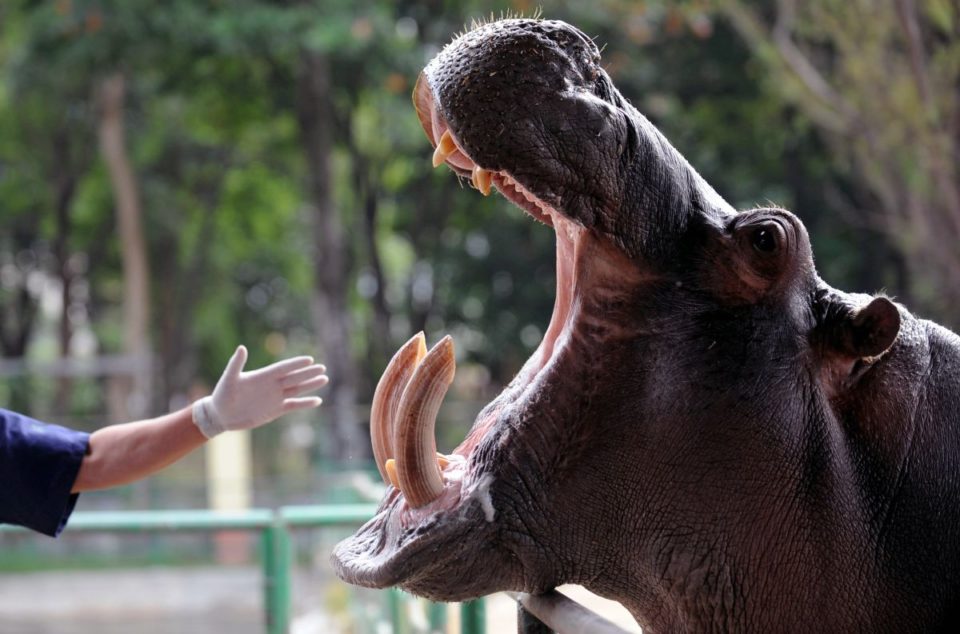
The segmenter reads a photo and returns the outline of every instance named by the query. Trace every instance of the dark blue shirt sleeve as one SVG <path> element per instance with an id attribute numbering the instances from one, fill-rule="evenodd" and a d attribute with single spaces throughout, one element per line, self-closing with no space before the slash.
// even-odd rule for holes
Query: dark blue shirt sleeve
<path id="1" fill-rule="evenodd" d="M 56 536 L 63 530 L 79 496 L 70 492 L 89 444 L 89 434 L 42 422 L 8 410 L 0 409 L 0 522 L 20 525 L 50 536 Z"/>

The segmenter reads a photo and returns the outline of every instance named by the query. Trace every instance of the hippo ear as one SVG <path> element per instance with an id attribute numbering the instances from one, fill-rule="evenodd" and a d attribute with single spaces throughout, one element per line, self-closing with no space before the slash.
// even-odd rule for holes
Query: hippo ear
<path id="1" fill-rule="evenodd" d="M 878 356 L 887 350 L 895 340 L 900 330 L 900 314 L 894 303 L 885 297 L 876 297 L 865 306 L 854 312 L 836 316 L 840 323 L 828 324 L 827 347 L 839 355 L 853 359 L 859 359 Z"/>

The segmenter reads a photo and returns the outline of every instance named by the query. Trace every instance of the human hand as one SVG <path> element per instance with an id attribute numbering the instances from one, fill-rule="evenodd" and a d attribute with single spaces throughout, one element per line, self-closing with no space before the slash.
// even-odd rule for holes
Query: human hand
<path id="1" fill-rule="evenodd" d="M 326 385 L 328 381 L 323 365 L 315 364 L 312 357 L 304 356 L 284 360 L 251 372 L 242 372 L 247 359 L 247 349 L 241 345 L 230 359 L 212 394 L 196 401 L 192 409 L 194 423 L 207 438 L 211 438 L 224 431 L 251 429 L 263 425 L 288 412 L 320 406 L 322 400 L 318 397 L 301 397 L 306 393 Z"/>

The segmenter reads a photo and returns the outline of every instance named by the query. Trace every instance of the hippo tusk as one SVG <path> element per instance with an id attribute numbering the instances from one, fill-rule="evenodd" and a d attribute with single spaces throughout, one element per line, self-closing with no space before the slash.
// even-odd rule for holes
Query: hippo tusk
<path id="1" fill-rule="evenodd" d="M 378 383 L 372 403 L 370 432 L 373 451 L 378 470 L 386 484 L 395 484 L 396 479 L 391 480 L 386 461 L 396 456 L 394 443 L 396 414 L 404 390 L 414 372 L 426 354 L 425 336 L 420 332 L 407 341 L 393 356 Z"/>
<path id="2" fill-rule="evenodd" d="M 437 413 L 455 372 L 454 346 L 450 336 L 446 336 L 430 350 L 414 372 L 402 394 L 396 418 L 394 445 L 396 452 L 396 470 L 400 489 L 410 507 L 419 508 L 435 500 L 443 492 L 443 481 L 436 451 L 435 426 Z"/>
<path id="3" fill-rule="evenodd" d="M 432 160 L 433 167 L 437 167 L 444 163 L 449 156 L 458 149 L 449 130 L 445 130 L 435 148 Z"/>
<path id="4" fill-rule="evenodd" d="M 475 165 L 472 171 L 471 178 L 473 186 L 485 196 L 489 195 L 491 190 L 492 174 L 490 171 Z"/>

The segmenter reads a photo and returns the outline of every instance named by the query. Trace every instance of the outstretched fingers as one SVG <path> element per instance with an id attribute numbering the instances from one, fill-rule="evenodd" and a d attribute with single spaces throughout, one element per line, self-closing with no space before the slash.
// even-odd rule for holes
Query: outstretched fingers
<path id="1" fill-rule="evenodd" d="M 329 380 L 327 376 L 322 375 L 317 377 L 304 381 L 296 385 L 284 389 L 284 396 L 287 397 L 298 396 L 318 389 L 326 385 Z"/>
<path id="2" fill-rule="evenodd" d="M 318 406 L 322 403 L 322 399 L 318 397 L 303 397 L 301 398 L 288 398 L 284 400 L 282 408 L 284 413 L 305 409 L 314 408 Z"/>
<path id="3" fill-rule="evenodd" d="M 291 372 L 281 377 L 280 381 L 283 388 L 290 388 L 325 374 L 326 370 L 325 366 L 318 364 L 314 364 L 302 369 Z"/>
<path id="4" fill-rule="evenodd" d="M 274 377 L 281 377 L 295 371 L 305 368 L 314 364 L 314 359 L 310 356 L 299 356 L 277 362 L 258 370 L 258 374 L 267 375 Z"/>

